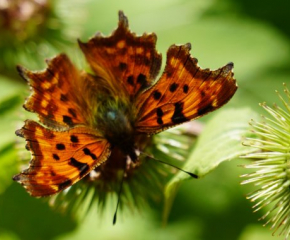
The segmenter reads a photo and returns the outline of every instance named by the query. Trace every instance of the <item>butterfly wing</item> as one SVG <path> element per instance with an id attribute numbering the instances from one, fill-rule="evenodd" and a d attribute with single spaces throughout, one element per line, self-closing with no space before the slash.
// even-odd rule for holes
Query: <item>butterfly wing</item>
<path id="1" fill-rule="evenodd" d="M 158 82 L 139 96 L 137 103 L 138 114 L 137 115 L 136 128 L 138 132 L 144 132 L 150 134 L 157 133 L 168 128 L 200 117 L 220 107 L 229 101 L 237 89 L 237 85 L 232 73 L 233 64 L 230 63 L 219 69 L 214 71 L 207 69 L 201 69 L 197 64 L 197 59 L 191 57 L 189 52 L 191 48 L 190 44 L 180 46 L 172 45 L 167 52 L 167 60 L 164 72 Z"/>
<path id="2" fill-rule="evenodd" d="M 32 196 L 45 196 L 54 194 L 65 189 L 81 179 L 97 166 L 106 161 L 110 154 L 110 144 L 102 137 L 97 132 L 93 132 L 85 127 L 75 127 L 65 131 L 52 131 L 31 120 L 27 120 L 22 128 L 16 132 L 17 135 L 25 138 L 27 142 L 27 149 L 31 151 L 33 156 L 29 167 L 13 178 L 15 180 L 21 183 Z"/>
<path id="3" fill-rule="evenodd" d="M 25 102 L 24 108 L 29 111 L 38 113 L 41 122 L 48 126 L 66 127 L 86 122 L 82 115 L 82 111 L 80 107 L 80 99 L 81 94 L 79 94 L 81 88 L 77 85 L 82 83 L 81 78 L 83 77 L 65 54 L 61 54 L 49 61 L 48 61 L 48 67 L 45 71 L 39 72 L 32 72 L 20 66 L 17 67 L 20 74 L 30 85 L 32 89 L 32 93 Z"/>
<path id="4" fill-rule="evenodd" d="M 143 89 L 151 85 L 152 82 L 159 72 L 161 64 L 161 55 L 156 51 L 155 47 L 157 36 L 153 33 L 145 33 L 141 36 L 137 36 L 129 30 L 127 18 L 121 10 L 119 13 L 119 23 L 118 27 L 110 36 L 106 37 L 103 36 L 99 33 L 86 43 L 79 42 L 80 47 L 85 55 L 88 62 L 96 75 L 111 80 L 111 88 L 115 90 L 115 94 L 119 94 L 121 88 L 123 87 L 130 96 L 134 97 Z"/>
<path id="5" fill-rule="evenodd" d="M 24 107 L 29 111 L 38 113 L 40 121 L 49 128 L 46 128 L 39 124 L 33 121 L 27 120 L 23 128 L 17 131 L 16 134 L 25 138 L 27 142 L 27 149 L 31 151 L 32 157 L 29 168 L 14 177 L 14 179 L 22 184 L 32 196 L 44 196 L 56 193 L 70 186 L 85 176 L 94 168 L 108 159 L 110 152 L 110 145 L 95 128 L 92 122 L 94 121 L 92 109 L 96 101 L 91 95 L 96 93 L 97 86 L 93 84 L 94 78 L 87 74 L 79 72 L 65 54 L 61 54 L 49 61 L 47 69 L 41 72 L 32 72 L 22 67 L 18 67 L 21 76 L 28 81 L 32 89 L 32 93 L 25 102 Z"/>

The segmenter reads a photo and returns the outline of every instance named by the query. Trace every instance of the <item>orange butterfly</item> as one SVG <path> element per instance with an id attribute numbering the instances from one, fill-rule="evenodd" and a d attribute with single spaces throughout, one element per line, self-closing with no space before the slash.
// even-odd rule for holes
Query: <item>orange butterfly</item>
<path id="1" fill-rule="evenodd" d="M 154 81 L 160 69 L 161 63 L 161 54 L 156 51 L 155 47 L 157 36 L 153 33 L 138 36 L 129 30 L 127 17 L 120 10 L 118 28 L 108 37 L 104 37 L 99 33 L 86 43 L 79 42 L 80 47 L 92 69 L 94 74 L 89 74 L 83 71 L 78 71 L 66 55 L 62 54 L 48 61 L 48 68 L 42 72 L 32 72 L 21 67 L 17 67 L 20 75 L 29 82 L 32 89 L 32 95 L 25 101 L 24 108 L 29 111 L 38 113 L 42 125 L 32 120 L 26 120 L 25 125 L 15 133 L 27 140 L 27 148 L 33 153 L 29 168 L 12 178 L 21 183 L 32 196 L 44 196 L 54 194 L 74 184 L 107 160 L 117 151 L 121 152 L 124 158 L 128 157 L 134 162 L 138 161 L 136 142 L 138 138 L 155 134 L 173 126 L 198 118 L 224 105 L 234 94 L 237 89 L 236 81 L 233 77 L 233 64 L 230 63 L 217 70 L 201 69 L 197 64 L 197 59 L 190 57 L 190 44 L 180 45 L 172 45 L 168 50 L 165 70 L 158 81 Z"/>

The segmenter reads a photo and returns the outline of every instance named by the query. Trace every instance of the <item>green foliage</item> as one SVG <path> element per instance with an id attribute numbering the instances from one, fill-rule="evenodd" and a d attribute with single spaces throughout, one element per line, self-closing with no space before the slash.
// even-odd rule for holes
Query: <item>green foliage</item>
<path id="1" fill-rule="evenodd" d="M 187 171 L 194 173 L 200 178 L 202 178 L 217 167 L 221 162 L 237 159 L 241 155 L 255 151 L 255 149 L 243 146 L 241 143 L 244 138 L 248 136 L 250 127 L 247 122 L 248 120 L 248 116 L 256 116 L 256 113 L 248 108 L 242 109 L 231 109 L 219 111 L 207 124 L 201 135 L 200 135 L 196 144 L 188 158 L 187 162 L 183 168 Z M 191 178 L 190 176 L 182 172 L 178 172 L 167 185 L 165 191 L 166 205 L 165 203 L 164 221 L 168 216 L 173 200 L 180 183 L 187 179 Z"/>
<path id="2" fill-rule="evenodd" d="M 195 173 L 199 178 L 203 177 L 218 166 L 222 162 L 231 160 L 237 158 L 241 155 L 252 151 L 255 149 L 244 147 L 241 143 L 243 138 L 248 136 L 250 127 L 248 124 L 248 116 L 253 116 L 254 118 L 257 114 L 249 108 L 243 109 L 231 109 L 219 111 L 207 124 L 201 135 L 200 135 L 197 143 L 194 149 L 190 155 L 184 167 L 186 170 Z M 170 184 L 189 178 L 190 177 L 180 173 L 175 175 Z"/>
<path id="3" fill-rule="evenodd" d="M 11 184 L 11 177 L 15 172 L 18 168 L 16 162 L 17 155 L 17 151 L 15 151 L 15 133 L 14 135 L 17 119 L 17 112 L 23 100 L 20 93 L 21 85 L 16 83 L 11 82 L 11 79 L 0 77 L 0 83 L 2 88 L 0 88 L 0 144 L 0 195 L 5 189 L 5 188 Z M 18 93 L 15 94 L 13 90 Z"/>

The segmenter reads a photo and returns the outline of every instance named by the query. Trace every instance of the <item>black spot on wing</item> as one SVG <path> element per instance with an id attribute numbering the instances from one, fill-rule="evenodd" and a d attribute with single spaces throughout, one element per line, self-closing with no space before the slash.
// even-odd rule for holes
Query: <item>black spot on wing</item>
<path id="1" fill-rule="evenodd" d="M 83 151 L 85 155 L 88 155 L 94 160 L 98 159 L 97 158 L 95 154 L 91 153 L 91 152 L 88 148 L 84 148 Z"/>
<path id="2" fill-rule="evenodd" d="M 163 112 L 161 108 L 157 108 L 156 112 L 158 117 L 162 117 L 164 113 Z"/>
<path id="3" fill-rule="evenodd" d="M 84 148 L 83 151 L 85 155 L 90 155 L 91 153 L 89 149 L 88 148 Z"/>
<path id="4" fill-rule="evenodd" d="M 80 142 L 79 141 L 78 137 L 74 135 L 71 135 L 70 138 L 71 142 L 76 143 Z"/>
<path id="5" fill-rule="evenodd" d="M 63 115 L 63 122 L 67 124 L 68 125 L 73 125 L 73 123 L 72 118 L 66 115 Z"/>
<path id="6" fill-rule="evenodd" d="M 198 110 L 198 115 L 203 115 L 214 110 L 216 108 L 214 107 L 210 104 Z"/>
<path id="7" fill-rule="evenodd" d="M 72 157 L 69 162 L 69 166 L 70 165 L 77 168 L 79 171 L 79 175 L 81 179 L 85 174 L 87 174 L 89 170 L 89 168 L 88 164 L 77 161 L 76 159 Z"/>
<path id="8" fill-rule="evenodd" d="M 163 123 L 162 117 L 164 113 L 163 112 L 161 108 L 157 108 L 156 110 L 157 118 L 157 123 L 160 125 L 164 124 Z"/>
<path id="9" fill-rule="evenodd" d="M 131 74 L 129 77 L 128 75 L 127 81 L 129 85 L 134 86 L 134 78 Z"/>
<path id="10" fill-rule="evenodd" d="M 69 179 L 67 180 L 66 180 L 60 184 L 58 185 L 58 189 L 59 191 L 64 189 L 72 185 L 72 181 Z"/>
<path id="11" fill-rule="evenodd" d="M 53 154 L 53 158 L 56 160 L 59 160 L 60 159 L 58 155 L 57 154 Z"/>
<path id="12" fill-rule="evenodd" d="M 146 85 L 146 76 L 145 75 L 141 73 L 141 74 L 138 75 L 137 79 L 137 83 L 138 83 L 143 86 L 144 85 Z"/>
<path id="13" fill-rule="evenodd" d="M 95 154 L 91 153 L 90 155 L 93 160 L 97 160 L 97 158 Z"/>
<path id="14" fill-rule="evenodd" d="M 61 143 L 60 143 L 56 144 L 57 151 L 58 150 L 65 150 L 65 145 Z"/>
<path id="15" fill-rule="evenodd" d="M 158 117 L 157 119 L 157 123 L 160 125 L 164 124 L 163 123 L 163 121 L 161 117 Z"/>
<path id="16" fill-rule="evenodd" d="M 153 93 L 153 97 L 155 100 L 159 100 L 161 96 L 161 93 L 157 90 L 156 89 Z"/>
<path id="17" fill-rule="evenodd" d="M 174 83 L 172 83 L 169 88 L 170 93 L 171 92 L 175 92 L 178 86 L 178 84 Z"/>
<path id="18" fill-rule="evenodd" d="M 172 122 L 175 124 L 183 123 L 184 122 L 189 120 L 184 116 L 183 111 L 183 102 L 178 102 L 174 104 L 175 110 L 174 108 L 174 112 L 171 118 Z"/>
<path id="19" fill-rule="evenodd" d="M 65 94 L 61 94 L 60 100 L 64 102 L 67 102 L 68 100 L 67 96 Z"/>
<path id="20" fill-rule="evenodd" d="M 125 71 L 127 68 L 127 64 L 123 62 L 120 62 L 119 65 L 119 67 L 121 71 Z"/>
<path id="21" fill-rule="evenodd" d="M 187 84 L 186 83 L 183 87 L 183 91 L 186 95 L 188 92 L 189 88 Z"/>

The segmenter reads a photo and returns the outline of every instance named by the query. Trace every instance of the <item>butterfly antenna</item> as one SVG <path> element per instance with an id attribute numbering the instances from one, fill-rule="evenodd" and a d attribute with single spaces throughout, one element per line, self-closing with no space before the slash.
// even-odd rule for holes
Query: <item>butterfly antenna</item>
<path id="1" fill-rule="evenodd" d="M 145 153 L 140 151 L 140 153 L 141 153 L 146 156 L 150 159 L 154 160 L 163 164 L 170 166 L 179 170 L 187 174 L 192 177 L 197 179 L 199 177 L 196 174 L 186 171 L 185 170 L 178 167 L 167 162 L 165 162 L 161 160 L 155 158 Z"/>
<path id="2" fill-rule="evenodd" d="M 125 168 L 123 174 L 122 179 L 120 184 L 120 188 L 118 194 L 118 198 L 116 208 L 113 219 L 113 225 L 115 225 L 117 218 L 117 213 L 120 201 L 120 198 L 123 186 L 124 178 L 126 172 Z"/>

